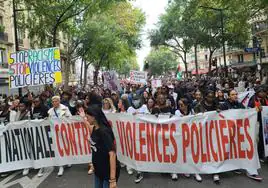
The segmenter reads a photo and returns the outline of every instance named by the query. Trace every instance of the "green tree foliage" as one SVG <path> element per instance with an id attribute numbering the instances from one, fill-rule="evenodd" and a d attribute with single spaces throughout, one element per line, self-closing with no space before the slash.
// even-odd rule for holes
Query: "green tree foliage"
<path id="1" fill-rule="evenodd" d="M 25 22 L 23 24 L 29 33 L 29 37 L 33 43 L 39 46 L 57 46 L 57 40 L 59 35 L 59 31 L 63 31 L 65 34 L 69 34 L 67 29 L 70 22 L 76 26 L 80 16 L 86 15 L 88 16 L 104 10 L 111 5 L 110 4 L 120 0 L 98 0 L 94 1 L 90 0 L 59 0 L 55 1 L 47 0 L 24 0 L 20 1 L 16 0 L 15 1 L 20 3 L 18 7 L 28 10 L 27 18 L 23 20 Z"/>
<path id="2" fill-rule="evenodd" d="M 137 70 L 137 71 L 139 70 L 139 66 L 137 61 L 137 57 L 136 56 L 132 56 L 134 57 L 130 57 L 127 61 L 126 59 L 125 63 L 120 64 L 120 68 L 119 66 L 118 71 L 119 75 L 126 77 L 124 78 L 129 77 L 129 74 L 131 70 Z"/>
<path id="3" fill-rule="evenodd" d="M 127 62 L 134 62 L 128 60 L 136 55 L 135 50 L 140 47 L 140 35 L 141 29 L 145 23 L 145 18 L 143 12 L 139 9 L 133 8 L 131 4 L 127 2 L 122 2 L 118 3 L 115 3 L 109 7 L 109 9 L 105 11 L 88 18 L 89 17 L 83 18 L 86 20 L 81 27 L 83 33 L 81 37 L 82 45 L 78 53 L 82 55 L 87 62 L 87 64 L 91 64 L 95 67 L 94 78 L 97 78 L 100 69 L 103 67 L 107 69 L 113 69 L 120 70 L 120 67 Z M 95 79 L 95 83 L 98 81 Z"/>
<path id="4" fill-rule="evenodd" d="M 151 32 L 151 46 L 164 45 L 168 47 L 180 57 L 181 57 L 187 71 L 186 54 L 190 51 L 191 47 L 195 47 L 195 49 L 199 46 L 209 49 L 210 53 L 209 58 L 209 69 L 211 70 L 212 57 L 215 50 L 221 48 L 223 42 L 230 47 L 246 47 L 250 39 L 251 26 L 249 21 L 252 16 L 263 10 L 263 4 L 256 0 L 251 1 L 247 0 L 234 0 L 230 1 L 226 0 L 173 0 L 169 5 L 165 14 L 161 18 L 158 24 L 158 29 Z M 222 28 L 221 23 L 223 17 L 224 30 L 223 31 L 224 35 L 222 35 Z M 196 57 L 196 70 L 198 66 Z M 217 10 L 208 8 L 209 7 L 216 8 Z M 219 9 L 223 9 L 222 14 Z"/>
<path id="5" fill-rule="evenodd" d="M 151 50 L 150 54 L 146 57 L 146 61 L 147 61 L 149 65 L 149 69 L 152 75 L 157 76 L 168 74 L 172 71 L 176 71 L 176 67 L 178 66 L 177 58 L 175 54 L 168 49 L 167 47 L 161 46 L 161 47 L 154 49 Z"/>

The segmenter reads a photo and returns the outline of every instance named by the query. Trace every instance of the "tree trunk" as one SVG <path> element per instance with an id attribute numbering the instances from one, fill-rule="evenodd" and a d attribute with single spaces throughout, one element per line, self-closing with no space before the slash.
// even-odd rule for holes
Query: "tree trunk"
<path id="1" fill-rule="evenodd" d="M 68 57 L 64 65 L 64 72 L 65 70 L 64 79 L 64 89 L 67 90 L 69 89 L 69 84 L 68 86 L 69 83 L 70 69 L 71 62 L 69 62 L 69 58 Z"/>
<path id="2" fill-rule="evenodd" d="M 213 51 L 209 50 L 210 54 L 209 52 L 209 71 L 208 69 L 209 72 L 210 77 L 212 75 L 211 71 L 212 67 L 212 59 Z"/>
<path id="3" fill-rule="evenodd" d="M 186 75 L 185 75 L 188 80 L 188 72 L 187 59 L 187 53 L 185 50 L 184 55 L 184 62 L 183 60 L 184 63 Z"/>
<path id="4" fill-rule="evenodd" d="M 84 64 L 84 60 L 82 57 L 81 63 L 80 74 L 81 72 L 80 77 L 80 84 L 82 87 L 83 77 L 83 68 Z"/>
<path id="5" fill-rule="evenodd" d="M 98 84 L 98 79 L 99 71 L 100 67 L 99 66 L 95 66 L 95 69 L 93 74 L 94 76 L 93 81 L 95 86 L 96 85 Z"/>
<path id="6" fill-rule="evenodd" d="M 195 61 L 195 65 L 197 78 L 199 76 L 198 71 L 198 65 L 197 52 L 197 44 L 195 44 L 194 47 Z"/>
<path id="7" fill-rule="evenodd" d="M 87 75 L 89 64 L 86 63 L 86 61 L 84 61 L 84 80 L 83 87 L 85 88 L 87 84 Z"/>

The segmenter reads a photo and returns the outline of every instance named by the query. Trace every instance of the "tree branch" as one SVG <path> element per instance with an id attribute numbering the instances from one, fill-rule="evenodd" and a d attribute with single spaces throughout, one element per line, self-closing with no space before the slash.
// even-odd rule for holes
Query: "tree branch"
<path id="1" fill-rule="evenodd" d="M 60 15 L 57 19 L 57 21 L 55 25 L 56 28 L 61 22 L 62 24 L 62 21 L 61 20 L 65 14 L 73 7 L 78 0 L 73 0 L 73 1 Z"/>

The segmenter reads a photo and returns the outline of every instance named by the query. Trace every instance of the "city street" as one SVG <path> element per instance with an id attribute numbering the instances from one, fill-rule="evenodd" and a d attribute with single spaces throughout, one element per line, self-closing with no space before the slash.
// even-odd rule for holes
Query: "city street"
<path id="1" fill-rule="evenodd" d="M 61 178 L 56 177 L 57 173 L 57 169 L 53 171 L 53 168 L 46 169 L 46 172 L 43 178 L 38 178 L 36 175 L 38 171 L 33 169 L 28 176 L 22 177 L 21 172 L 16 172 L 9 176 L 5 178 L 0 178 L 0 187 L 3 188 L 58 188 L 87 188 L 94 187 L 93 176 L 87 175 L 87 165 L 75 165 L 70 168 L 66 168 L 64 174 Z M 123 168 L 118 186 L 120 188 L 135 188 L 133 187 L 141 188 L 175 188 L 179 187 L 184 188 L 184 187 L 199 188 L 208 188 L 217 186 L 214 184 L 210 175 L 203 175 L 203 182 L 201 183 L 196 182 L 192 177 L 188 179 L 182 176 L 180 176 L 177 182 L 173 182 L 168 174 L 145 174 L 144 179 L 139 185 L 134 183 L 135 176 L 129 176 Z M 259 183 L 247 178 L 244 174 L 238 175 L 232 172 L 225 173 L 221 175 L 221 184 L 217 187 L 232 188 L 263 188 L 268 186 L 268 167 L 267 163 L 262 166 L 260 173 L 263 178 L 263 182 Z"/>

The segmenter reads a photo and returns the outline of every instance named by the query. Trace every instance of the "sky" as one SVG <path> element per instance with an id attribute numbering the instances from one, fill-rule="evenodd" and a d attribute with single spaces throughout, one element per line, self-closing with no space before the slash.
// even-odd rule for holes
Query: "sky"
<path id="1" fill-rule="evenodd" d="M 168 0 L 137 0 L 133 2 L 133 4 L 134 6 L 142 9 L 143 12 L 145 12 L 146 18 L 146 24 L 144 28 L 142 33 L 143 33 L 142 37 L 143 41 L 142 47 L 141 49 L 137 51 L 138 61 L 138 63 L 141 69 L 143 68 L 144 61 L 146 57 L 149 53 L 151 48 L 150 47 L 150 42 L 148 39 L 148 31 L 157 27 L 154 25 L 158 22 L 159 18 L 159 16 L 165 12 L 165 7 L 167 6 L 168 2 Z"/>

